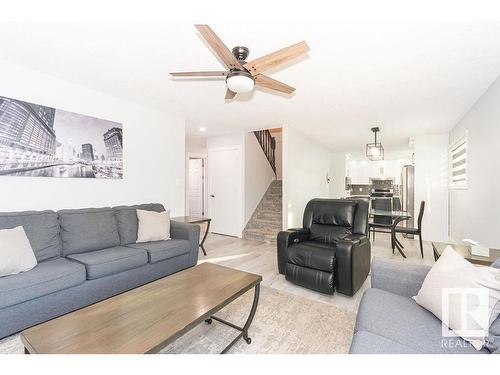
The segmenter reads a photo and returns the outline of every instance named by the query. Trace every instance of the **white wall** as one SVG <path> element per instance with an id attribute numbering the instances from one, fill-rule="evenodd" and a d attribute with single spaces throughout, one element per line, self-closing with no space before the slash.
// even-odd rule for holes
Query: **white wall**
<path id="1" fill-rule="evenodd" d="M 273 179 L 275 179 L 275 175 L 268 160 L 263 151 L 253 132 L 245 134 L 245 195 L 245 210 L 244 225 L 246 226 L 254 211 L 264 195 Z"/>
<path id="2" fill-rule="evenodd" d="M 426 202 L 423 222 L 423 239 L 429 241 L 434 240 L 444 242 L 448 241 L 448 134 L 436 134 L 438 135 L 417 136 L 414 140 L 415 162 L 415 226 L 421 200 Z"/>
<path id="3" fill-rule="evenodd" d="M 246 132 L 235 132 L 227 135 L 215 136 L 207 138 L 207 149 L 223 147 L 235 146 L 236 145 L 240 146 L 244 149 L 245 142 L 245 138 Z"/>
<path id="4" fill-rule="evenodd" d="M 186 143 L 185 147 L 186 151 L 186 153 L 207 155 L 207 142 L 206 138 L 200 137 L 195 136 L 191 134 L 186 134 L 186 138 L 185 139 Z"/>
<path id="5" fill-rule="evenodd" d="M 500 160 L 499 153 L 500 127 L 500 77 L 491 86 L 467 114 L 450 133 L 450 145 L 457 141 L 467 130 L 468 134 L 468 151 L 467 170 L 468 186 L 466 190 L 450 190 L 450 235 L 452 239 L 459 242 L 466 238 L 473 239 L 483 245 L 495 248 L 500 248 L 500 238 L 498 234 L 500 227 L 500 200 L 498 196 L 500 189 Z"/>
<path id="6" fill-rule="evenodd" d="M 305 206 L 310 199 L 315 198 L 329 198 L 329 189 L 326 178 L 330 163 L 330 153 L 325 147 L 309 138 L 304 134 L 294 128 L 286 125 L 283 129 L 283 223 L 284 228 L 302 227 L 303 214 Z"/>
<path id="7" fill-rule="evenodd" d="M 346 154 L 343 152 L 335 152 L 330 154 L 330 159 L 329 178 L 330 176 L 329 190 L 330 198 L 341 198 L 346 196 L 347 192 L 345 189 L 346 163 Z"/>
<path id="8" fill-rule="evenodd" d="M 106 206 L 147 202 L 160 202 L 171 209 L 173 215 L 182 215 L 184 211 L 184 120 L 179 118 L 118 99 L 109 95 L 29 70 L 0 60 L 0 95 L 100 118 L 123 123 L 124 161 L 124 178 L 120 180 L 110 180 L 67 178 L 17 177 L 0 176 L 0 211 L 34 210 Z"/>

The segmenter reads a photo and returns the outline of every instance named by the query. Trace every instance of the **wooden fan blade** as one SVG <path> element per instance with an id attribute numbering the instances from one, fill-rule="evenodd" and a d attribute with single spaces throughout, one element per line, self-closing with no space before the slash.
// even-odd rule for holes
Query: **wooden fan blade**
<path id="1" fill-rule="evenodd" d="M 196 72 L 172 72 L 169 74 L 175 77 L 201 77 L 205 76 L 208 77 L 217 76 L 224 77 L 228 74 L 227 73 L 226 71 L 200 71 Z"/>
<path id="2" fill-rule="evenodd" d="M 236 93 L 228 89 L 227 89 L 225 97 L 226 100 L 233 99 L 236 95 Z"/>
<path id="3" fill-rule="evenodd" d="M 288 94 L 294 93 L 295 89 L 295 88 L 281 82 L 273 79 L 267 76 L 260 74 L 258 74 L 258 75 L 254 77 L 256 85 Z"/>
<path id="4" fill-rule="evenodd" d="M 274 67 L 289 61 L 309 51 L 309 48 L 305 41 L 295 44 L 259 58 L 244 64 L 243 66 L 254 76 Z"/>
<path id="5" fill-rule="evenodd" d="M 242 69 L 242 65 L 220 39 L 213 31 L 208 25 L 195 25 L 195 26 L 207 42 L 211 47 L 213 51 L 222 61 L 228 69 L 236 69 L 234 68 Z"/>

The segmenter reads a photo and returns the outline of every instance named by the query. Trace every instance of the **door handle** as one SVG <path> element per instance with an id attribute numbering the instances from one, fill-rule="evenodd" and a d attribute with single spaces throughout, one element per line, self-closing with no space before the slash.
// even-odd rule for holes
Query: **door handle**
<path id="1" fill-rule="evenodd" d="M 216 196 L 213 194 L 211 194 L 210 197 L 212 197 L 212 198 Z"/>

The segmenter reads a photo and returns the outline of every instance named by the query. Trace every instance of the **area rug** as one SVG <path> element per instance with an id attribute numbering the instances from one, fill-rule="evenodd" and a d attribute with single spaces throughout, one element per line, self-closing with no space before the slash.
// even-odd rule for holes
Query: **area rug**
<path id="1" fill-rule="evenodd" d="M 229 353 L 250 354 L 340 354 L 347 353 L 352 339 L 355 320 L 355 314 L 328 304 L 311 300 L 266 287 L 261 287 L 260 299 L 257 311 L 249 331 L 252 342 L 249 346 L 242 339 L 232 347 Z M 202 323 L 171 344 L 164 348 L 160 353 L 167 354 L 182 353 L 205 354 L 218 353 L 238 335 L 237 331 L 214 320 L 211 325 Z M 242 326 L 250 310 L 253 297 L 253 291 L 249 291 L 215 315 Z M 0 341 L 0 353 L 23 353 L 23 348 L 18 334 Z"/>

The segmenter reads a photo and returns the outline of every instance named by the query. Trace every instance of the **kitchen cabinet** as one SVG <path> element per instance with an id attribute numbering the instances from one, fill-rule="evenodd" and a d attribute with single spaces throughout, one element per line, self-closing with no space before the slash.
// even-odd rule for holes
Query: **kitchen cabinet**
<path id="1" fill-rule="evenodd" d="M 365 161 L 351 161 L 348 165 L 348 172 L 347 170 L 348 175 L 351 179 L 351 184 L 358 185 L 369 184 L 369 180 L 371 176 L 371 167 L 369 162 Z"/>
<path id="2" fill-rule="evenodd" d="M 401 160 L 386 160 L 382 161 L 375 161 L 371 162 L 367 161 L 349 161 L 347 169 L 347 176 L 351 178 L 351 184 L 357 185 L 370 184 L 370 178 L 393 178 L 396 185 L 400 185 L 402 167 L 405 163 Z"/>

